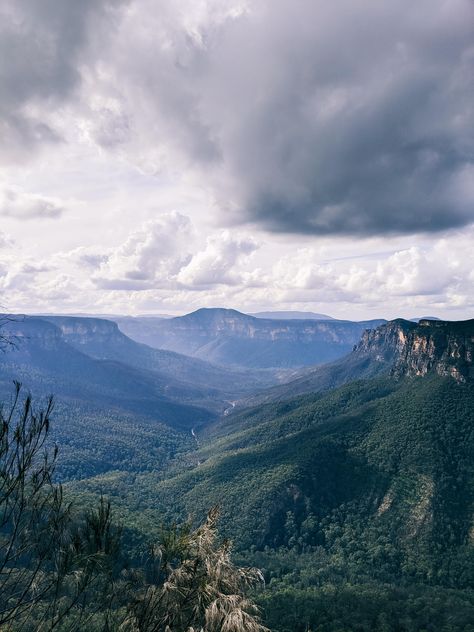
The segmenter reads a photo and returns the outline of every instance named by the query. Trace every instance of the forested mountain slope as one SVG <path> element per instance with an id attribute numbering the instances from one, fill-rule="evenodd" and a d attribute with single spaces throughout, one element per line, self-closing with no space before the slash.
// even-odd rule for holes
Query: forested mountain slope
<path id="1" fill-rule="evenodd" d="M 42 318 L 18 316 L 3 325 L 2 333 L 13 340 L 15 344 L 7 349 L 8 353 L 0 357 L 2 363 L 8 365 L 20 364 L 25 368 L 29 364 L 50 372 L 52 384 L 64 381 L 89 389 L 102 381 L 107 384 L 118 392 L 124 387 L 114 372 L 129 372 L 131 384 L 123 399 L 131 396 L 132 389 L 136 384 L 139 392 L 150 393 L 157 389 L 160 394 L 181 403 L 194 400 L 206 403 L 211 410 L 224 410 L 228 398 L 255 391 L 280 379 L 276 371 L 245 371 L 218 367 L 204 361 L 169 351 L 153 349 L 130 339 L 119 330 L 117 324 L 109 320 L 81 317 L 54 317 Z M 155 385 L 150 392 L 150 378 Z M 145 383 L 142 387 L 139 383 L 142 377 Z"/>
<path id="2" fill-rule="evenodd" d="M 131 549 L 138 551 L 143 537 L 159 532 L 159 524 L 192 517 L 199 521 L 214 504 L 221 506 L 221 531 L 234 540 L 242 563 L 262 567 L 269 587 L 259 598 L 265 609 L 266 621 L 275 632 L 362 630 L 414 631 L 418 630 L 467 631 L 474 617 L 474 552 L 472 534 L 474 519 L 474 404 L 473 356 L 474 320 L 462 323 L 394 321 L 364 334 L 353 352 L 343 361 L 312 371 L 304 388 L 313 390 L 294 395 L 299 381 L 284 387 L 278 397 L 244 410 L 237 408 L 217 420 L 212 414 L 195 427 L 198 412 L 185 406 L 185 420 L 162 423 L 145 407 L 160 407 L 159 371 L 146 371 L 109 359 L 96 359 L 77 350 L 81 347 L 104 358 L 118 352 L 107 336 L 95 343 L 68 321 L 61 328 L 32 318 L 25 346 L 3 358 L 2 376 L 23 369 L 34 388 L 43 392 L 57 379 L 61 392 L 59 412 L 61 447 L 66 456 L 67 492 L 84 502 L 106 493 L 120 513 Z M 120 403 L 135 388 L 138 409 L 133 412 Z M 77 405 L 74 419 L 85 420 L 75 429 L 69 412 Z M 83 381 L 88 383 L 85 400 L 80 398 Z M 6 363 L 6 357 L 18 359 L 16 365 Z M 144 390 L 128 379 L 134 375 Z M 152 362 L 152 355 L 143 355 L 143 361 Z M 153 382 L 142 382 L 143 373 Z M 65 365 L 56 365 L 59 356 Z"/>
<path id="3" fill-rule="evenodd" d="M 9 323 L 3 328 L 3 332 L 15 341 L 15 346 L 0 356 L 0 370 L 5 379 L 17 379 L 25 383 L 26 387 L 34 391 L 54 393 L 58 396 L 74 397 L 89 402 L 99 402 L 105 406 L 114 407 L 150 414 L 170 422 L 183 421 L 197 415 L 199 409 L 187 410 L 187 404 L 203 398 L 199 389 L 164 372 L 149 372 L 115 360 L 97 359 L 78 350 L 66 341 L 57 327 L 51 323 L 40 319 L 26 317 L 25 319 Z M 211 417 L 203 406 L 201 413 L 203 420 Z"/>
<path id="4" fill-rule="evenodd" d="M 93 318 L 58 316 L 51 316 L 46 319 L 57 326 L 63 340 L 76 349 L 96 359 L 118 361 L 137 368 L 158 373 L 186 385 L 190 388 L 216 395 L 216 399 L 223 398 L 234 398 L 241 393 L 252 392 L 279 381 L 279 375 L 276 371 L 266 370 L 243 370 L 219 367 L 202 360 L 168 350 L 152 348 L 133 340 L 120 331 L 117 323 L 110 320 Z"/>
<path id="5" fill-rule="evenodd" d="M 227 531 L 244 547 L 287 544 L 286 522 L 287 511 L 294 512 L 298 534 L 311 515 L 316 521 L 307 537 L 314 543 L 324 543 L 325 523 L 341 512 L 363 521 L 360 526 L 369 538 L 373 529 L 396 526 L 393 547 L 406 547 L 405 555 L 418 560 L 422 544 L 440 539 L 454 552 L 467 543 L 473 518 L 472 505 L 474 427 L 472 421 L 473 383 L 457 384 L 453 379 L 434 376 L 396 381 L 391 378 L 352 383 L 326 394 L 264 407 L 229 417 L 229 427 L 200 438 L 201 445 L 195 456 L 195 467 L 159 484 L 152 474 L 136 480 L 143 502 L 159 506 L 168 516 L 191 512 L 202 513 L 209 504 L 221 503 Z M 398 555 L 392 570 L 401 573 L 407 560 Z M 421 573 L 428 573 L 432 558 Z M 414 539 L 405 537 L 412 527 Z M 452 507 L 445 516 L 446 503 Z"/>
<path id="6" fill-rule="evenodd" d="M 58 472 L 62 478 L 82 478 L 114 470 L 125 471 L 162 470 L 170 461 L 194 445 L 191 429 L 210 422 L 229 405 L 228 401 L 236 392 L 242 395 L 274 380 L 274 375 L 268 372 L 249 374 L 215 367 L 202 361 L 166 351 L 154 350 L 129 339 L 119 331 L 115 323 L 101 319 L 59 317 L 48 320 L 31 317 L 14 317 L 3 325 L 1 333 L 15 343 L 0 354 L 0 398 L 4 401 L 10 397 L 13 379 L 22 382 L 25 390 L 32 392 L 38 407 L 50 393 L 55 395 L 55 417 L 51 437 L 60 445 L 61 457 Z"/>
<path id="7" fill-rule="evenodd" d="M 467 630 L 474 614 L 474 552 L 472 536 L 474 517 L 474 382 L 472 378 L 473 321 L 455 324 L 409 323 L 397 321 L 364 336 L 356 351 L 384 367 L 385 375 L 352 381 L 338 387 L 232 413 L 198 433 L 198 444 L 184 466 L 165 477 L 148 472 L 137 474 L 132 484 L 117 476 L 110 491 L 121 506 L 148 508 L 148 521 L 203 515 L 208 506 L 221 505 L 224 532 L 236 542 L 243 560 L 263 567 L 271 588 L 262 598 L 274 629 L 283 632 L 310 629 Z M 97 493 L 103 488 L 103 477 L 88 480 L 80 490 Z M 368 602 L 380 603 L 382 611 L 372 610 Z M 318 628 L 320 612 L 327 624 Z M 143 517 L 140 528 L 148 528 Z"/>

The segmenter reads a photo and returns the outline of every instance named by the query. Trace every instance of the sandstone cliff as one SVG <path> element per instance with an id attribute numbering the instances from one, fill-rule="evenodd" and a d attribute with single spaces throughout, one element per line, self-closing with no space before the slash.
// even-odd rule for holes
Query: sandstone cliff
<path id="1" fill-rule="evenodd" d="M 450 376 L 460 383 L 474 378 L 474 320 L 454 322 L 422 319 L 418 324 L 408 321 L 397 319 L 372 330 L 365 331 L 361 340 L 354 350 L 356 354 L 369 355 L 376 361 L 389 361 L 392 365 L 391 373 L 396 376 L 422 376 L 432 372 L 446 376 Z"/>

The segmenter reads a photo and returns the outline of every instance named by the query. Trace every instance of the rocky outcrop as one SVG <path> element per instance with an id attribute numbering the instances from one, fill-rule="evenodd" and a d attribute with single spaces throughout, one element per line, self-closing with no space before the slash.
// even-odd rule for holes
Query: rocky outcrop
<path id="1" fill-rule="evenodd" d="M 55 316 L 49 316 L 44 319 L 55 325 L 59 330 L 63 339 L 77 348 L 83 347 L 85 349 L 92 345 L 94 348 L 102 344 L 124 344 L 126 340 L 125 336 L 121 333 L 116 323 L 112 321 L 104 319 L 85 317 Z"/>
<path id="2" fill-rule="evenodd" d="M 410 332 L 418 326 L 415 323 L 401 319 L 396 319 L 380 326 L 375 329 L 366 330 L 362 335 L 360 342 L 354 348 L 354 352 L 359 355 L 366 355 L 371 356 L 375 361 L 393 362 L 403 351 L 407 343 Z"/>
<path id="3" fill-rule="evenodd" d="M 432 372 L 445 376 L 450 376 L 460 383 L 474 378 L 474 320 L 454 322 L 423 319 L 418 324 L 408 321 L 398 319 L 364 333 L 360 342 L 354 349 L 354 353 L 370 355 L 374 360 L 392 363 L 391 373 L 395 376 L 423 376 Z"/>

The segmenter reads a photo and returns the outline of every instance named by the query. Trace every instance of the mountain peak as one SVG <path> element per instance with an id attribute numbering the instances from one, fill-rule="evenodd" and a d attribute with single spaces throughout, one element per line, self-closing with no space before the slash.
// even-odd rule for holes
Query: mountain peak
<path id="1" fill-rule="evenodd" d="M 218 307 L 219 308 L 200 308 L 194 311 L 184 315 L 175 317 L 174 320 L 199 320 L 221 318 L 233 318 L 252 319 L 253 317 L 234 309 Z"/>

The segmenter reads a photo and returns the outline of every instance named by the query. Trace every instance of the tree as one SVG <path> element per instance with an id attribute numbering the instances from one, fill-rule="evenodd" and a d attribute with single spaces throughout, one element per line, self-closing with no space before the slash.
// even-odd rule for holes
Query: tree
<path id="1" fill-rule="evenodd" d="M 15 346 L 17 340 L 15 334 L 7 333 L 1 330 L 8 326 L 9 323 L 15 322 L 19 318 L 7 314 L 0 314 L 0 352 L 4 352 L 9 349 Z"/>
<path id="2" fill-rule="evenodd" d="M 65 502 L 61 485 L 54 483 L 53 478 L 57 456 L 57 448 L 46 448 L 54 399 L 49 398 L 44 409 L 35 412 L 30 395 L 21 399 L 21 385 L 16 381 L 14 395 L 10 406 L 0 409 L 0 630 L 14 629 L 20 624 L 27 629 L 33 620 L 35 630 L 53 630 L 67 617 L 74 615 L 81 618 L 92 609 L 86 597 L 93 591 L 97 597 L 99 586 L 110 586 L 104 579 L 110 572 L 114 557 L 117 552 L 119 532 L 112 524 L 110 506 L 104 499 L 100 499 L 99 508 L 87 511 L 83 517 L 73 519 L 70 505 Z"/>
<path id="3" fill-rule="evenodd" d="M 248 589 L 263 583 L 263 576 L 257 569 L 236 567 L 230 559 L 231 545 L 229 541 L 218 542 L 216 527 L 219 513 L 215 507 L 209 513 L 205 522 L 193 531 L 188 524 L 180 528 L 175 526 L 162 532 L 160 544 L 151 550 L 150 567 L 142 579 L 143 585 L 136 598 L 129 606 L 129 614 L 121 628 L 125 632 L 263 632 L 267 630 L 259 621 L 257 607 L 245 596 Z"/>
<path id="4" fill-rule="evenodd" d="M 110 503 L 101 497 L 97 507 L 78 513 L 65 501 L 62 487 L 53 481 L 58 449 L 47 445 L 53 401 L 50 397 L 43 410 L 35 411 L 30 394 L 21 398 L 21 384 L 15 383 L 14 395 L 9 406 L 0 409 L 0 630 L 41 632 L 89 630 L 134 632 L 266 632 L 259 621 L 257 608 L 246 596 L 247 590 L 263 582 L 262 574 L 257 569 L 236 567 L 230 559 L 231 545 L 228 541 L 218 542 L 217 531 L 218 510 L 214 508 L 201 526 L 193 530 L 189 524 L 163 529 L 159 543 L 151 548 L 148 563 L 143 567 L 130 568 L 121 551 L 121 530 L 114 525 Z"/>
<path id="5" fill-rule="evenodd" d="M 48 432 L 53 401 L 49 399 L 45 409 L 38 413 L 33 410 L 31 397 L 27 396 L 22 404 L 20 400 L 21 384 L 15 382 L 15 391 L 12 403 L 7 409 L 0 409 L 0 628 L 15 619 L 21 618 L 53 588 L 52 578 L 45 578 L 44 570 L 54 548 L 61 539 L 67 515 L 61 488 L 52 484 L 52 478 L 57 452 L 54 448 L 52 453 L 43 449 Z"/>

